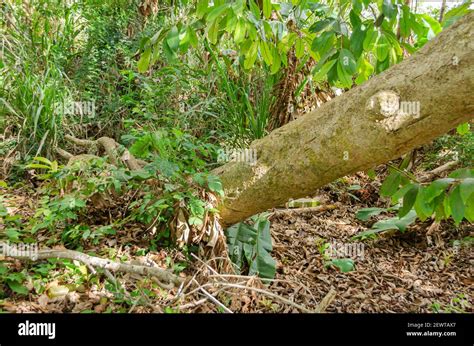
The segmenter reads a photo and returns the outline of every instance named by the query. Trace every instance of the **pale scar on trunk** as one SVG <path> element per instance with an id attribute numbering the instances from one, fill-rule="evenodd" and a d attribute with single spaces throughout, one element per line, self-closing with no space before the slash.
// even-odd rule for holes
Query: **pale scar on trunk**
<path id="1" fill-rule="evenodd" d="M 402 101 L 396 92 L 389 90 L 385 90 L 377 93 L 368 100 L 366 106 L 366 110 L 374 115 L 376 123 L 383 127 L 388 132 L 394 132 L 417 121 L 420 117 L 419 108 L 419 102 L 413 101 Z"/>

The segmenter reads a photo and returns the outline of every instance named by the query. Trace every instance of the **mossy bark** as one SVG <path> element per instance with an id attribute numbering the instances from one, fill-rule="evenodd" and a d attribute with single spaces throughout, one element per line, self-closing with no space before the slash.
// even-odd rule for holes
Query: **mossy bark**
<path id="1" fill-rule="evenodd" d="M 474 70 L 474 14 L 470 14 L 444 31 L 413 56 L 368 81 L 325 104 L 316 110 L 274 131 L 265 138 L 254 141 L 250 146 L 257 151 L 257 163 L 253 165 L 242 162 L 231 162 L 213 171 L 222 179 L 225 195 L 219 206 L 222 224 L 229 225 L 255 214 L 285 203 L 290 198 L 304 197 L 313 193 L 318 188 L 342 176 L 367 169 L 395 158 L 447 132 L 459 124 L 474 118 L 473 90 Z"/>

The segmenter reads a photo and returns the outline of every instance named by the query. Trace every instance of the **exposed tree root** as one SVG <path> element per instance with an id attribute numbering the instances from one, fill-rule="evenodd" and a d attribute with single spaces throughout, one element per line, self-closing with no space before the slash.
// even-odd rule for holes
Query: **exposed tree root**
<path id="1" fill-rule="evenodd" d="M 65 139 L 76 146 L 86 148 L 89 154 L 98 155 L 105 154 L 112 165 L 118 166 L 121 161 L 124 164 L 131 170 L 138 170 L 144 167 L 148 163 L 144 161 L 136 159 L 127 149 L 123 148 L 113 139 L 109 137 L 102 137 L 94 141 L 90 140 L 79 139 L 66 134 Z M 57 149 L 56 151 L 60 156 L 69 160 L 69 164 L 73 160 L 75 160 L 75 156 L 62 149 Z"/>
<path id="2" fill-rule="evenodd" d="M 69 250 L 57 250 L 47 249 L 39 250 L 36 252 L 26 253 L 23 251 L 19 251 L 15 248 L 5 243 L 0 243 L 0 247 L 2 247 L 4 252 L 8 257 L 23 260 L 33 260 L 31 261 L 42 260 L 52 258 L 76 260 L 85 264 L 89 267 L 100 268 L 107 270 L 143 275 L 157 278 L 162 283 L 162 287 L 172 287 L 180 285 L 183 281 L 182 279 L 171 272 L 162 268 L 116 262 L 111 260 L 92 256 L 77 251 Z"/>

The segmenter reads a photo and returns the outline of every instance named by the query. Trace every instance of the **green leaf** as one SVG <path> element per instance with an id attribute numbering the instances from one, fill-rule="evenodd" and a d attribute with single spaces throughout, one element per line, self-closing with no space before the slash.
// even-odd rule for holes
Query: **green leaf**
<path id="1" fill-rule="evenodd" d="M 254 65 L 257 58 L 258 53 L 259 41 L 254 41 L 250 47 L 250 48 L 246 55 L 244 62 L 244 68 L 248 70 L 252 68 Z"/>
<path id="2" fill-rule="evenodd" d="M 352 77 L 352 76 L 345 71 L 343 66 L 342 65 L 340 60 L 339 59 L 337 66 L 337 74 L 340 81 L 344 88 L 351 88 L 352 84 L 353 84 Z"/>
<path id="3" fill-rule="evenodd" d="M 211 175 L 209 175 L 207 179 L 208 183 L 208 186 L 210 190 L 217 193 L 221 196 L 225 195 L 222 187 L 222 184 L 220 180 L 217 176 Z"/>
<path id="4" fill-rule="evenodd" d="M 340 19 L 338 19 L 334 21 L 333 26 L 334 31 L 339 34 L 345 36 L 349 36 L 349 31 L 348 26 L 346 22 Z"/>
<path id="5" fill-rule="evenodd" d="M 419 185 L 415 184 L 407 191 L 408 192 L 404 195 L 403 202 L 403 206 L 400 208 L 399 213 L 399 217 L 402 217 L 408 214 L 408 213 L 413 207 L 415 203 L 418 193 L 419 189 Z"/>
<path id="6" fill-rule="evenodd" d="M 366 221 L 370 219 L 373 216 L 379 215 L 380 213 L 385 212 L 388 210 L 386 208 L 382 208 L 372 207 L 370 208 L 365 208 L 358 210 L 356 214 L 356 218 L 362 221 Z"/>
<path id="7" fill-rule="evenodd" d="M 334 23 L 334 19 L 330 18 L 332 19 L 325 19 L 321 21 L 316 22 L 312 25 L 310 26 L 309 31 L 313 33 L 315 33 L 319 32 L 323 30 L 330 25 L 331 25 Z"/>
<path id="8" fill-rule="evenodd" d="M 357 26 L 353 31 L 351 37 L 350 46 L 352 51 L 356 57 L 358 57 L 362 54 L 363 50 L 363 43 L 365 39 L 367 31 L 361 29 L 361 26 Z"/>
<path id="9" fill-rule="evenodd" d="M 411 210 L 408 214 L 401 218 L 397 217 L 392 218 L 380 221 L 374 224 L 372 228 L 381 231 L 390 230 L 394 230 L 405 231 L 409 225 L 413 223 L 416 219 L 417 215 L 415 211 Z"/>
<path id="10" fill-rule="evenodd" d="M 406 5 L 402 5 L 402 14 L 400 20 L 400 32 L 401 36 L 405 38 L 410 36 L 411 30 L 410 8 Z"/>
<path id="11" fill-rule="evenodd" d="M 448 27 L 454 23 L 465 14 L 469 13 L 469 9 L 472 3 L 472 1 L 466 1 L 465 3 L 459 6 L 455 7 L 447 12 L 444 16 L 442 23 L 443 28 L 444 28 Z"/>
<path id="12" fill-rule="evenodd" d="M 321 68 L 313 75 L 313 77 L 315 81 L 320 81 L 324 78 L 326 77 L 326 76 L 329 71 L 337 61 L 338 60 L 334 59 L 323 64 Z"/>
<path id="13" fill-rule="evenodd" d="M 143 73 L 147 71 L 150 63 L 151 53 L 151 47 L 147 47 L 147 48 L 142 54 L 137 64 L 138 71 L 141 73 Z"/>
<path id="14" fill-rule="evenodd" d="M 362 23 L 359 15 L 354 12 L 354 10 L 351 10 L 349 14 L 350 21 L 352 25 L 353 28 L 359 27 L 361 24 Z"/>
<path id="15" fill-rule="evenodd" d="M 298 37 L 295 44 L 295 57 L 299 59 L 304 56 L 305 50 L 305 45 L 303 39 L 302 39 Z"/>
<path id="16" fill-rule="evenodd" d="M 317 52 L 322 56 L 333 48 L 335 41 L 336 38 L 334 32 L 330 31 L 332 32 L 325 32 L 318 37 L 313 40 L 312 47 L 311 45 L 312 50 Z"/>
<path id="17" fill-rule="evenodd" d="M 352 75 L 356 72 L 356 62 L 354 57 L 352 53 L 348 50 L 343 48 L 340 52 L 339 57 L 339 61 L 343 69 L 347 74 Z"/>
<path id="18" fill-rule="evenodd" d="M 38 164 L 32 163 L 27 165 L 24 167 L 31 169 L 45 169 L 49 170 L 50 168 L 51 167 L 43 164 Z"/>
<path id="19" fill-rule="evenodd" d="M 472 194 L 466 202 L 465 215 L 466 219 L 470 222 L 474 222 L 474 194 Z"/>
<path id="20" fill-rule="evenodd" d="M 467 203 L 468 200 L 473 193 L 474 195 L 474 178 L 466 178 L 460 183 L 459 187 L 460 191 L 460 195 L 464 203 Z"/>
<path id="21" fill-rule="evenodd" d="M 232 260 L 241 269 L 245 258 L 249 265 L 249 275 L 257 274 L 263 278 L 273 278 L 276 270 L 276 263 L 270 254 L 272 247 L 270 231 L 270 222 L 264 217 L 259 216 L 255 222 L 254 227 L 242 222 L 232 226 L 226 230 L 226 234 L 228 242 L 230 256 Z"/>
<path id="22" fill-rule="evenodd" d="M 209 23 L 213 22 L 214 21 L 226 11 L 229 6 L 228 2 L 227 4 L 224 4 L 213 7 L 212 9 L 209 13 L 206 19 Z"/>
<path id="23" fill-rule="evenodd" d="M 261 19 L 261 15 L 259 6 L 258 6 L 254 0 L 248 0 L 252 14 L 254 15 L 257 20 Z"/>
<path id="24" fill-rule="evenodd" d="M 451 213 L 456 225 L 459 226 L 464 217 L 464 213 L 465 209 L 462 197 L 461 198 L 460 186 L 457 186 L 451 193 L 449 196 L 449 202 Z"/>
<path id="25" fill-rule="evenodd" d="M 254 226 L 257 230 L 258 235 L 257 240 L 257 244 L 255 250 L 255 257 L 249 268 L 249 275 L 258 274 L 260 277 L 265 278 L 273 279 L 276 271 L 276 261 L 271 257 L 270 252 L 272 248 L 270 230 L 270 222 L 265 219 L 261 219 L 256 222 Z"/>
<path id="26" fill-rule="evenodd" d="M 12 291 L 19 294 L 24 295 L 28 295 L 28 289 L 20 283 L 18 281 L 14 280 L 7 279 L 6 282 Z"/>
<path id="27" fill-rule="evenodd" d="M 368 80 L 371 75 L 372 75 L 374 71 L 374 67 L 362 56 L 361 56 L 358 61 L 358 66 L 357 71 L 358 75 L 356 79 L 356 83 L 359 85 Z"/>
<path id="28" fill-rule="evenodd" d="M 228 241 L 231 247 L 238 246 L 238 242 L 252 244 L 256 244 L 257 236 L 257 231 L 251 226 L 243 222 L 241 222 L 232 226 L 227 229 L 227 235 Z M 233 254 L 230 248 L 229 250 L 230 254 Z"/>
<path id="29" fill-rule="evenodd" d="M 187 36 L 188 34 L 190 44 L 195 48 L 197 48 L 199 43 L 199 41 L 196 33 L 193 29 L 193 28 L 189 26 L 187 29 Z"/>
<path id="30" fill-rule="evenodd" d="M 33 159 L 34 161 L 38 161 L 43 163 L 49 166 L 52 166 L 53 163 L 49 160 L 47 158 L 41 157 L 34 157 Z"/>
<path id="31" fill-rule="evenodd" d="M 366 36 L 363 43 L 363 47 L 365 51 L 371 51 L 377 42 L 377 41 L 379 37 L 379 32 L 378 30 L 373 28 L 374 27 L 370 27 L 367 32 Z"/>
<path id="32" fill-rule="evenodd" d="M 180 41 L 179 38 L 179 32 L 177 26 L 173 26 L 169 32 L 168 33 L 166 38 L 166 42 L 167 42 L 170 49 L 174 52 L 175 52 L 178 50 Z"/>
<path id="33" fill-rule="evenodd" d="M 332 259 L 330 263 L 336 267 L 343 273 L 345 273 L 353 271 L 355 267 L 354 262 L 352 259 L 345 258 L 343 259 Z"/>
<path id="34" fill-rule="evenodd" d="M 383 183 L 380 189 L 380 195 L 382 196 L 389 197 L 393 195 L 398 189 L 399 186 L 401 182 L 401 174 L 398 172 L 394 172 L 388 176 Z"/>
<path id="35" fill-rule="evenodd" d="M 196 10 L 196 14 L 198 18 L 203 18 L 206 13 L 207 13 L 208 9 L 208 0 L 199 0 L 197 6 Z"/>
<path id="36" fill-rule="evenodd" d="M 439 22 L 430 16 L 426 14 L 422 14 L 418 16 L 420 16 L 425 24 L 425 26 L 429 26 L 428 39 L 430 39 L 434 38 L 437 34 L 441 32 L 442 28 Z"/>
<path id="37" fill-rule="evenodd" d="M 474 169 L 472 168 L 462 168 L 456 170 L 449 175 L 450 178 L 457 179 L 474 178 Z"/>
<path id="38" fill-rule="evenodd" d="M 277 49 L 276 48 L 272 50 L 273 59 L 273 63 L 271 67 L 271 74 L 274 74 L 278 72 L 280 68 L 281 64 L 281 58 L 279 54 Z"/>
<path id="39" fill-rule="evenodd" d="M 263 0 L 263 13 L 265 17 L 265 18 L 269 18 L 271 15 L 272 11 L 272 7 L 271 0 Z"/>
<path id="40" fill-rule="evenodd" d="M 234 33 L 234 40 L 237 44 L 242 42 L 245 38 L 246 32 L 246 22 L 241 18 L 240 18 L 237 23 Z"/>
<path id="41" fill-rule="evenodd" d="M 268 42 L 262 41 L 261 40 L 260 48 L 262 56 L 265 62 L 268 66 L 271 66 L 273 62 L 273 57 L 272 52 L 267 43 Z"/>
<path id="42" fill-rule="evenodd" d="M 463 136 L 469 133 L 470 131 L 470 125 L 469 123 L 465 123 L 460 125 L 459 125 L 456 130 L 459 135 Z"/>
<path id="43" fill-rule="evenodd" d="M 394 5 L 391 0 L 383 0 L 382 7 L 382 13 L 389 19 L 391 19 L 394 15 L 396 13 L 396 9 Z"/>
<path id="44" fill-rule="evenodd" d="M 387 58 L 390 48 L 389 40 L 388 40 L 384 34 L 381 34 L 376 44 L 376 54 L 377 58 L 379 61 L 383 61 Z"/>
<path id="45" fill-rule="evenodd" d="M 426 188 L 420 187 L 414 207 L 416 212 L 417 212 L 418 217 L 423 221 L 424 221 L 433 214 L 434 210 L 434 206 L 433 206 L 427 202 L 426 193 Z"/>
<path id="46" fill-rule="evenodd" d="M 208 29 L 208 36 L 209 40 L 212 44 L 216 44 L 218 40 L 219 24 L 219 20 L 215 20 Z"/>
<path id="47" fill-rule="evenodd" d="M 425 190 L 425 196 L 426 200 L 428 203 L 435 199 L 437 196 L 441 195 L 452 182 L 454 182 L 454 179 L 450 178 L 447 178 L 443 179 L 439 179 L 432 182 Z"/>

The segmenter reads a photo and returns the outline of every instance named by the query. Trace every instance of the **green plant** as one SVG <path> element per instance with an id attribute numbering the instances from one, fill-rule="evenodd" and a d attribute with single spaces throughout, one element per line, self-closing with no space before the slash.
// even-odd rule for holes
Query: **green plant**
<path id="1" fill-rule="evenodd" d="M 2 286 L 2 282 L 6 284 L 14 293 L 21 295 L 28 295 L 29 291 L 23 284 L 26 279 L 25 272 L 13 272 L 7 267 L 2 263 L 0 263 L 0 298 L 4 297 L 6 293 Z"/>
<path id="2" fill-rule="evenodd" d="M 229 254 L 231 259 L 237 266 L 242 271 L 246 265 L 248 268 L 248 274 L 253 275 L 255 274 L 263 278 L 271 279 L 274 277 L 276 269 L 276 261 L 271 257 L 272 245 L 270 231 L 270 223 L 267 219 L 265 213 L 252 217 L 253 225 L 242 222 L 228 228 L 226 232 L 229 248 Z"/>
<path id="3" fill-rule="evenodd" d="M 431 306 L 432 310 L 436 313 L 468 313 L 472 307 L 472 305 L 466 295 L 461 293 L 455 296 L 457 297 L 452 298 L 449 304 L 443 304 L 437 301 L 433 302 Z"/>
<path id="4" fill-rule="evenodd" d="M 427 184 L 418 182 L 411 174 L 399 169 L 393 169 L 391 174 L 387 177 L 381 187 L 380 192 L 381 196 L 390 197 L 393 206 L 390 210 L 398 210 L 398 217 L 379 221 L 373 225 L 371 229 L 359 234 L 353 238 L 366 238 L 387 230 L 396 230 L 403 231 L 418 218 L 423 221 L 431 217 L 438 221 L 452 218 L 457 226 L 465 219 L 472 223 L 474 219 L 474 169 L 464 168 L 452 172 L 448 178 L 439 179 Z M 358 219 L 365 220 L 389 209 L 377 208 L 367 208 L 359 211 L 357 215 Z"/>
<path id="5" fill-rule="evenodd" d="M 192 46 L 196 50 L 200 42 L 207 41 L 216 46 L 223 45 L 225 39 L 238 52 L 240 63 L 247 71 L 258 65 L 268 67 L 273 74 L 288 65 L 288 52 L 293 51 L 298 59 L 312 58 L 319 63 L 313 70 L 316 78 L 327 78 L 331 84 L 343 87 L 352 87 L 354 77 L 357 84 L 364 82 L 375 71 L 379 73 L 402 59 L 404 50 L 412 53 L 441 31 L 443 27 L 449 26 L 461 16 L 469 11 L 469 3 L 463 4 L 447 12 L 442 24 L 426 14 L 413 13 L 408 5 L 399 0 L 379 1 L 345 1 L 341 3 L 330 2 L 326 4 L 310 1 L 275 2 L 268 0 L 261 1 L 260 6 L 253 0 L 217 1 L 198 0 L 195 7 L 189 6 L 184 8 L 186 20 L 171 22 L 147 41 L 143 46 L 143 52 L 139 64 L 143 72 L 153 63 L 153 57 L 163 51 L 169 61 L 176 60 L 178 55 L 184 53 Z M 397 27 L 401 28 L 397 34 Z M 198 36 L 196 32 L 204 34 Z"/>
<path id="6" fill-rule="evenodd" d="M 355 267 L 354 262 L 352 259 L 346 258 L 342 258 L 340 259 L 333 259 L 325 263 L 325 266 L 333 266 L 337 268 L 343 273 L 345 273 L 353 271 Z"/>

